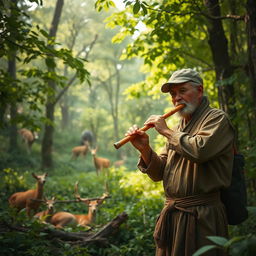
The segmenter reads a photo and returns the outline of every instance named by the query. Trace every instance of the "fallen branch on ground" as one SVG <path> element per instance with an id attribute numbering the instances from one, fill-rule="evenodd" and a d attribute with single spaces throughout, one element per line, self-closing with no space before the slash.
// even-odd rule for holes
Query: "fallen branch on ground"
<path id="1" fill-rule="evenodd" d="M 123 212 L 116 217 L 99 230 L 98 232 L 94 233 L 90 231 L 88 232 L 69 232 L 52 228 L 44 228 L 39 232 L 42 232 L 48 234 L 48 237 L 52 239 L 53 238 L 57 238 L 63 241 L 69 242 L 72 244 L 78 244 L 84 246 L 86 246 L 93 243 L 100 243 L 106 245 L 108 242 L 108 237 L 116 233 L 118 230 L 121 224 L 125 222 L 128 218 L 128 217 L 127 213 Z M 11 223 L 2 222 L 1 225 L 6 227 L 11 230 L 14 230 L 18 232 L 27 232 L 31 229 L 28 227 L 20 226 L 16 226 L 9 224 Z"/>

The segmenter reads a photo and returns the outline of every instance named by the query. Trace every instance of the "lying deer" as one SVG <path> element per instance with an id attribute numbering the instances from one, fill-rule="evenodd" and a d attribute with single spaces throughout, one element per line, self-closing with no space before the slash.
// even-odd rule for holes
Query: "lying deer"
<path id="1" fill-rule="evenodd" d="M 94 149 L 90 149 L 91 153 L 93 157 L 94 163 L 96 170 L 97 176 L 101 170 L 102 172 L 104 168 L 109 168 L 110 166 L 110 160 L 106 158 L 98 157 L 96 156 L 97 148 L 97 147 Z"/>
<path id="2" fill-rule="evenodd" d="M 124 155 L 121 160 L 118 160 L 114 162 L 114 166 L 116 167 L 120 167 L 124 165 L 126 161 L 126 157 Z"/>
<path id="3" fill-rule="evenodd" d="M 43 190 L 47 175 L 49 174 L 45 173 L 42 175 L 35 175 L 33 172 L 32 175 L 37 181 L 37 185 L 36 189 L 33 189 L 22 192 L 17 192 L 10 196 L 8 200 L 11 207 L 16 208 L 19 213 L 22 209 L 26 208 L 26 210 L 27 216 L 31 217 L 32 213 L 32 211 L 37 211 L 41 203 L 40 201 L 34 201 L 30 199 L 34 199 L 41 200 L 43 197 Z"/>
<path id="4" fill-rule="evenodd" d="M 49 223 L 51 222 L 51 218 L 54 213 L 54 205 L 56 201 L 55 202 L 55 197 L 52 197 L 52 199 L 43 198 L 45 199 L 41 201 L 44 202 L 46 204 L 47 208 L 46 210 L 39 212 L 34 215 L 35 218 L 38 218 L 41 222 L 45 223 Z"/>
<path id="5" fill-rule="evenodd" d="M 76 159 L 77 157 L 81 155 L 85 156 L 87 154 L 89 147 L 89 145 L 87 141 L 86 142 L 85 140 L 84 145 L 80 146 L 77 146 L 72 149 L 72 159 Z"/>
<path id="6" fill-rule="evenodd" d="M 88 205 L 88 213 L 86 214 L 75 214 L 67 212 L 58 212 L 53 215 L 51 219 L 51 224 L 52 224 L 57 228 L 63 228 L 64 226 L 77 225 L 84 227 L 88 227 L 95 219 L 97 209 L 104 201 L 109 195 L 105 193 L 102 196 L 102 197 L 96 200 L 92 200 L 87 198 L 81 198 L 77 191 L 78 189 L 78 183 L 76 183 L 75 187 L 76 199 Z"/>
<path id="7" fill-rule="evenodd" d="M 35 131 L 34 133 L 29 130 L 25 128 L 23 128 L 18 131 L 18 132 L 21 136 L 22 137 L 22 141 L 27 145 L 27 149 L 29 153 L 31 150 L 32 145 L 37 138 L 38 138 L 38 135 Z"/>

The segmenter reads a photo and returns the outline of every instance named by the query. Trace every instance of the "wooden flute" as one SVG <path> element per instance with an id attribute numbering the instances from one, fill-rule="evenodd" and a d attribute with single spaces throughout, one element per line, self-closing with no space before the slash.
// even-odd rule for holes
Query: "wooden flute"
<path id="1" fill-rule="evenodd" d="M 186 106 L 184 104 L 180 104 L 170 111 L 161 116 L 161 117 L 165 119 L 169 117 L 174 114 L 180 110 L 184 107 Z M 119 141 L 115 143 L 114 142 L 114 146 L 117 150 L 119 148 L 131 140 L 132 136 L 127 136 L 125 137 Z M 155 126 L 146 125 L 144 126 L 143 127 L 138 130 L 140 131 L 147 131 L 149 129 L 154 127 Z"/>

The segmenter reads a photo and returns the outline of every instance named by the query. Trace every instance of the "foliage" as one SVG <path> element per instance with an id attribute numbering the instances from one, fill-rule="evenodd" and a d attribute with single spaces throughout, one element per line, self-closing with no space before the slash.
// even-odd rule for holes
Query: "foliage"
<path id="1" fill-rule="evenodd" d="M 27 183 L 25 177 L 27 176 L 28 172 L 25 172 L 24 175 L 18 175 L 20 174 L 16 171 L 10 168 L 5 168 L 7 169 L 3 169 L 0 174 L 1 181 L 2 181 L 0 185 L 1 197 L 2 197 L 9 194 L 13 191 L 18 190 L 18 191 L 26 188 L 27 187 Z"/>
<path id="2" fill-rule="evenodd" d="M 13 103 L 26 103 L 32 115 L 19 115 L 15 121 L 18 123 L 23 123 L 24 126 L 39 126 L 35 124 L 39 117 L 34 114 L 40 114 L 42 105 L 46 102 L 47 95 L 55 93 L 47 85 L 49 80 L 53 81 L 63 88 L 66 83 L 66 78 L 54 72 L 45 71 L 45 67 L 40 68 L 33 65 L 37 61 L 44 61 L 48 67 L 52 67 L 56 66 L 55 59 L 59 59 L 66 65 L 75 70 L 80 81 L 89 80 L 89 72 L 84 68 L 84 59 L 75 58 L 69 49 L 59 47 L 59 44 L 52 39 L 47 32 L 37 25 L 34 28 L 31 24 L 31 21 L 22 3 L 17 5 L 12 2 L 7 3 L 5 0 L 0 13 L 1 21 L 1 44 L 0 55 L 4 64 L 0 69 L 1 86 L 0 89 L 1 105 L 4 106 Z M 11 76 L 6 68 L 6 62 L 14 57 L 18 63 L 18 77 L 16 78 Z M 39 4 L 39 1 L 34 1 L 29 2 Z M 38 119 L 42 122 L 44 120 L 42 117 Z M 32 66 L 29 66 L 30 62 Z"/>
<path id="3" fill-rule="evenodd" d="M 196 252 L 192 255 L 195 256 L 199 256 L 213 249 L 223 250 L 225 252 L 229 254 L 227 255 L 238 256 L 251 256 L 255 255 L 256 251 L 256 236 L 249 234 L 250 235 L 239 237 L 235 237 L 229 240 L 225 238 L 216 236 L 210 236 L 207 238 L 215 244 L 216 245 L 208 245 L 201 248 Z"/>
<path id="4" fill-rule="evenodd" d="M 124 5 L 124 9 L 115 12 L 105 20 L 109 28 L 119 29 L 115 36 L 111 39 L 115 43 L 121 43 L 125 38 L 132 37 L 133 39 L 124 50 L 121 59 L 128 59 L 140 56 L 144 60 L 144 64 L 141 69 L 146 75 L 144 80 L 133 84 L 125 90 L 128 98 L 141 98 L 146 95 L 156 99 L 160 96 L 160 87 L 169 77 L 171 72 L 179 68 L 190 67 L 197 69 L 202 75 L 204 82 L 205 94 L 209 97 L 211 104 L 215 107 L 219 107 L 218 91 L 220 87 L 224 88 L 230 84 L 234 86 L 235 107 L 237 110 L 236 115 L 231 117 L 234 124 L 237 130 L 239 148 L 245 155 L 248 168 L 248 178 L 255 179 L 255 145 L 254 140 L 251 144 L 251 138 L 254 138 L 252 127 L 255 118 L 253 114 L 254 111 L 253 102 L 249 88 L 249 82 L 247 70 L 243 68 L 247 64 L 247 41 L 250 40 L 247 36 L 246 31 L 246 23 L 243 22 L 242 16 L 246 11 L 246 1 L 241 1 L 233 6 L 229 0 L 220 5 L 222 16 L 221 22 L 224 28 L 226 37 L 229 44 L 229 56 L 235 71 L 229 78 L 216 81 L 214 69 L 214 63 L 209 43 L 209 32 L 207 29 L 210 19 L 206 4 L 202 1 L 145 1 L 135 0 L 133 1 L 123 0 Z M 230 13 L 234 14 L 242 19 L 228 19 Z"/>
<path id="5" fill-rule="evenodd" d="M 97 176 L 93 165 L 91 156 L 88 155 L 84 158 L 79 158 L 75 161 L 70 161 L 70 153 L 67 149 L 71 147 L 63 148 L 62 136 L 67 139 L 67 134 L 57 133 L 58 152 L 55 152 L 54 156 L 57 164 L 54 170 L 48 175 L 45 187 L 45 195 L 49 198 L 54 196 L 59 200 L 65 200 L 72 199 L 74 194 L 74 183 L 79 180 L 79 192 L 82 197 L 96 197 L 101 195 L 105 190 L 107 185 L 111 198 L 105 200 L 98 211 L 95 224 L 92 227 L 94 232 L 107 223 L 119 214 L 124 211 L 128 214 L 128 221 L 121 226 L 119 232 L 109 239 L 110 244 L 106 247 L 92 246 L 84 248 L 77 246 L 73 246 L 67 243 L 49 241 L 46 236 L 38 231 L 41 226 L 36 222 L 27 219 L 24 211 L 20 213 L 17 223 L 31 227 L 31 232 L 25 234 L 15 231 L 9 232 L 2 236 L 2 240 L 6 244 L 0 243 L 7 255 L 12 253 L 9 248 L 13 248 L 17 255 L 25 255 L 25 253 L 33 253 L 38 256 L 38 250 L 45 246 L 49 247 L 45 251 L 46 256 L 58 252 L 59 256 L 66 255 L 109 255 L 113 256 L 126 255 L 127 256 L 140 255 L 154 256 L 154 242 L 152 236 L 156 219 L 163 205 L 163 188 L 160 182 L 156 183 L 152 182 L 145 174 L 133 169 L 136 163 L 136 159 L 127 167 L 123 166 L 119 168 L 110 167 L 108 176 L 102 174 Z M 1 221 L 4 219 L 8 222 L 13 213 L 7 209 L 7 199 L 13 192 L 25 190 L 34 186 L 35 182 L 31 176 L 31 172 L 40 173 L 40 171 L 30 168 L 25 172 L 21 169 L 8 169 L 1 172 L 1 178 L 4 182 L 2 183 L 1 190 L 2 210 Z M 240 228 L 234 227 L 231 233 L 232 237 L 242 237 L 246 238 L 248 233 L 253 231 L 255 224 L 254 213 L 250 210 L 250 217 Z M 83 204 L 57 204 L 56 211 L 63 210 L 78 213 L 85 213 L 87 210 Z M 66 231 L 74 232 L 85 231 L 80 227 L 72 229 L 66 227 Z M 22 236 L 23 247 L 22 248 L 14 242 Z M 72 145 L 73 136 L 68 141 L 69 145 Z M 32 248 L 31 241 L 35 241 Z M 40 210 L 45 209 L 42 205 Z M 22 252 L 17 251 L 22 249 Z"/>
<path id="6" fill-rule="evenodd" d="M 216 236 L 208 237 L 209 240 L 213 242 L 213 244 L 205 245 L 192 255 L 195 256 L 204 255 L 204 253 L 210 250 L 216 249 L 225 251 L 228 255 L 235 256 L 251 256 L 255 255 L 256 251 L 256 233 L 255 229 L 256 213 L 256 207 L 248 207 L 249 216 L 248 219 L 239 225 L 233 226 L 229 226 L 229 231 L 230 239 L 225 238 Z"/>
<path id="7" fill-rule="evenodd" d="M 124 211 L 128 213 L 129 219 L 121 228 L 120 232 L 110 239 L 111 245 L 107 248 L 97 248 L 92 247 L 84 249 L 90 255 L 94 255 L 93 251 L 100 255 L 134 255 L 138 253 L 149 255 L 153 255 L 154 249 L 154 244 L 152 234 L 156 217 L 163 203 L 162 198 L 162 189 L 160 184 L 152 183 L 149 179 L 145 179 L 143 174 L 134 171 L 129 172 L 123 167 L 118 169 L 114 168 L 111 169 L 107 181 L 111 198 L 106 200 L 99 210 L 96 222 L 93 228 L 96 230 L 119 214 Z M 44 255 L 50 255 L 53 251 L 58 250 L 60 255 L 65 255 L 66 249 L 71 251 L 71 247 L 60 242 L 54 245 L 52 242 L 47 240 L 44 234 L 39 232 L 41 226 L 37 222 L 28 220 L 22 211 L 17 221 L 21 225 L 29 226 L 32 231 L 26 234 L 15 231 L 10 232 L 2 236 L 2 240 L 9 246 L 7 247 L 1 242 L 7 256 L 11 252 L 9 248 L 13 248 L 12 254 L 14 252 L 18 255 L 25 255 L 25 253 L 32 253 L 37 254 L 42 246 L 49 246 Z M 95 171 L 84 173 L 69 172 L 69 179 L 66 179 L 65 175 L 53 174 L 48 177 L 45 187 L 47 197 L 56 196 L 59 200 L 72 199 L 75 180 L 79 180 L 79 192 L 82 197 L 89 197 L 100 196 L 104 191 L 104 185 L 106 178 L 103 174 L 97 178 Z M 65 210 L 73 212 L 87 212 L 83 205 L 72 204 L 62 205 L 56 206 L 58 210 Z M 5 186 L 10 186 L 15 180 L 11 181 L 12 175 L 10 172 L 5 172 Z M 11 243 L 23 235 L 22 244 L 22 249 Z M 5 214 L 0 218 L 2 222 L 4 218 L 8 223 L 9 221 L 6 214 L 7 208 L 4 209 Z M 78 255 L 87 255 L 82 248 L 77 247 L 76 250 L 82 254 Z M 10 194 L 17 189 L 14 187 L 4 193 Z M 31 241 L 35 241 L 32 250 Z M 83 229 L 79 228 L 72 231 L 80 231 Z M 18 178 L 23 176 L 15 174 Z M 66 172 L 59 170 L 58 173 Z M 4 198 L 8 198 L 5 194 Z M 68 255 L 76 255 L 75 253 Z"/>

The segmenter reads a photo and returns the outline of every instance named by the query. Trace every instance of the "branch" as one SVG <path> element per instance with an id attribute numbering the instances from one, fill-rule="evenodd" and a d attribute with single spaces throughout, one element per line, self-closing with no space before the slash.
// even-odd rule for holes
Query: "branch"
<path id="1" fill-rule="evenodd" d="M 69 81 L 67 86 L 61 90 L 55 99 L 56 100 L 52 103 L 55 105 L 60 99 L 63 95 L 69 88 L 72 84 L 76 78 L 77 76 L 77 74 L 74 74 L 73 76 Z"/>
<path id="2" fill-rule="evenodd" d="M 194 59 L 202 63 L 203 64 L 204 64 L 210 68 L 213 69 L 215 68 L 213 67 L 207 62 L 205 60 L 198 57 L 194 55 L 189 53 L 190 52 L 186 52 L 182 50 L 181 52 L 185 55 L 186 55 L 192 58 L 193 59 Z"/>
<path id="3" fill-rule="evenodd" d="M 196 4 L 195 4 L 199 10 L 198 12 L 192 12 L 194 11 L 186 12 L 180 12 L 180 13 L 162 9 L 157 9 L 150 7 L 145 7 L 148 9 L 157 12 L 161 12 L 169 14 L 172 16 L 177 16 L 194 15 L 202 15 L 209 19 L 219 20 L 230 19 L 237 20 L 235 21 L 243 20 L 245 19 L 245 15 L 240 15 L 228 14 L 225 16 L 213 16 L 201 10 L 201 8 Z"/>
<path id="4" fill-rule="evenodd" d="M 91 232 L 69 232 L 61 230 L 59 230 L 51 228 L 44 228 L 38 232 L 43 232 L 48 234 L 48 238 L 52 240 L 53 237 L 58 238 L 63 241 L 67 241 L 72 244 L 79 244 L 85 246 L 87 246 L 92 243 L 102 243 L 106 244 L 108 241 L 108 237 L 116 233 L 122 223 L 124 223 L 128 218 L 128 217 L 127 213 L 123 212 L 116 217 L 102 228 L 96 233 L 95 234 Z M 15 226 L 8 223 L 4 221 L 2 221 L 0 225 L 8 228 L 8 229 L 20 232 L 29 232 L 31 228 L 27 227 Z"/>
<path id="5" fill-rule="evenodd" d="M 93 239 L 101 237 L 107 237 L 115 232 L 117 228 L 119 228 L 120 225 L 128 219 L 128 217 L 127 213 L 124 212 L 120 214 L 110 222 L 104 226 L 104 227 L 91 237 L 91 239 Z"/>
<path id="6" fill-rule="evenodd" d="M 56 100 L 52 103 L 55 105 L 60 99 L 63 95 L 70 87 L 75 80 L 77 76 L 77 74 L 74 74 L 72 78 L 69 81 L 67 86 L 61 90 L 55 99 Z M 98 35 L 96 34 L 94 39 L 93 40 L 89 45 L 89 46 L 84 45 L 82 49 L 77 53 L 76 57 L 79 57 L 80 54 L 85 51 L 86 48 L 89 47 L 89 51 L 86 52 L 85 59 L 87 59 L 88 58 L 90 53 L 98 38 Z"/>
<path id="7" fill-rule="evenodd" d="M 105 195 L 101 197 L 87 198 L 79 198 L 72 200 L 58 200 L 54 202 L 54 204 L 57 203 L 80 203 L 84 201 L 92 201 L 105 199 L 110 198 L 112 197 L 108 195 Z M 38 202 L 45 202 L 45 200 L 37 199 L 33 199 L 31 198 L 30 200 Z"/>
<path id="8" fill-rule="evenodd" d="M 90 54 L 92 49 L 96 42 L 98 38 L 98 35 L 96 34 L 94 39 L 89 46 L 89 51 L 86 52 L 86 54 L 85 58 L 87 59 L 89 57 L 89 53 Z"/>

